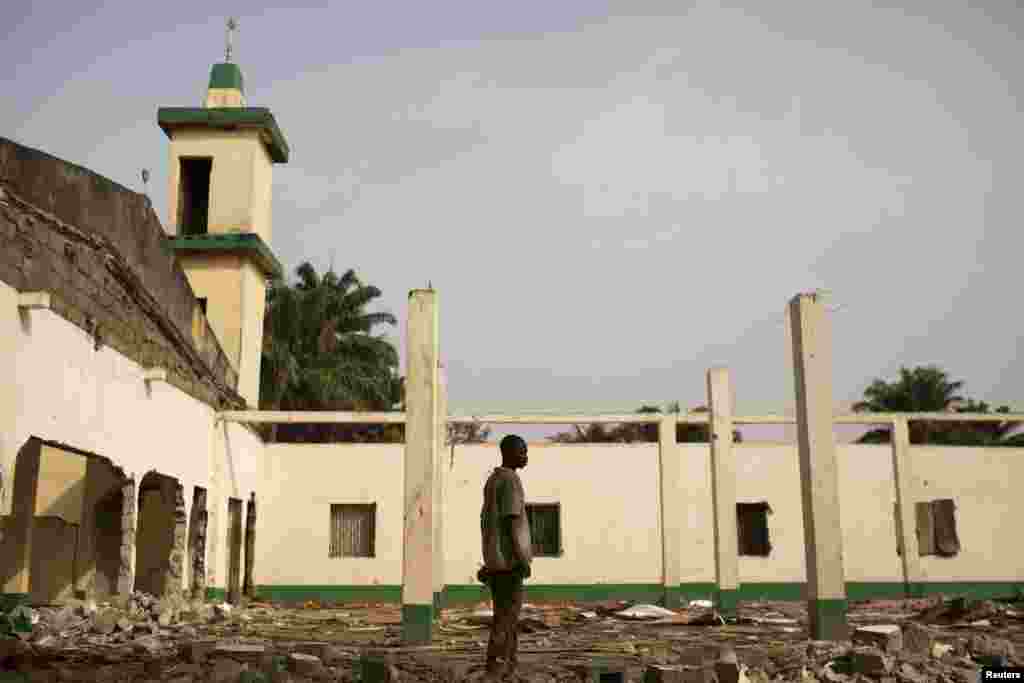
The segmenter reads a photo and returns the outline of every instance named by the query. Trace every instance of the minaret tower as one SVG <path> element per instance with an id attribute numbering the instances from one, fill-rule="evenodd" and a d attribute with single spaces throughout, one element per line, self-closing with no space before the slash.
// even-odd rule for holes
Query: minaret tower
<path id="1" fill-rule="evenodd" d="M 157 122 L 170 139 L 170 180 L 168 229 L 174 233 L 169 240 L 214 333 L 238 374 L 238 391 L 252 409 L 258 408 L 264 310 L 267 281 L 281 277 L 281 266 L 270 250 L 272 164 L 288 162 L 289 148 L 271 112 L 268 108 L 246 106 L 241 68 L 233 61 L 233 36 L 239 25 L 234 19 L 228 21 L 225 60 L 212 66 L 204 107 L 160 107 Z"/>

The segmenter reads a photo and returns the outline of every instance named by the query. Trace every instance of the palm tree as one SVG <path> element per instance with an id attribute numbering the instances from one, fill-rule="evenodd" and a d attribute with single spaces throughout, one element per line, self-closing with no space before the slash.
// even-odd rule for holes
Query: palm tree
<path id="1" fill-rule="evenodd" d="M 898 380 L 890 383 L 877 378 L 864 390 L 864 399 L 853 406 L 854 412 L 917 412 L 1008 413 L 1010 407 L 1002 406 L 993 412 L 987 403 L 964 399 L 959 393 L 965 384 L 961 381 L 952 381 L 947 373 L 935 365 L 911 368 L 901 367 Z M 1005 422 L 975 423 L 910 420 L 908 424 L 910 442 L 916 444 L 965 445 L 1001 445 L 1014 442 L 1017 437 L 1009 437 L 1015 428 L 1014 423 Z M 891 437 L 889 427 L 870 431 L 858 439 L 858 443 L 888 443 Z"/>
<path id="2" fill-rule="evenodd" d="M 296 270 L 297 281 L 293 286 L 283 282 L 273 284 L 268 291 L 265 317 L 261 375 L 261 407 L 270 410 L 391 410 L 401 399 L 402 379 L 398 377 L 398 353 L 385 337 L 372 333 L 378 325 L 397 325 L 397 319 L 389 312 L 366 312 L 365 307 L 382 293 L 377 287 L 363 284 L 351 268 L 340 276 L 330 270 L 321 277 L 310 263 L 304 262 Z M 327 438 L 332 434 L 353 433 L 353 425 L 285 425 L 271 433 L 271 441 L 281 432 L 300 440 Z M 374 425 L 368 433 L 383 433 L 384 425 Z"/>

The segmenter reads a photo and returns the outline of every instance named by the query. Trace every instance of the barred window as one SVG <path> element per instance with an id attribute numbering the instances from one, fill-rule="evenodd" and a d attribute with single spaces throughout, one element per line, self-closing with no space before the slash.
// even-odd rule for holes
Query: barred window
<path id="1" fill-rule="evenodd" d="M 561 538 L 560 503 L 551 503 L 549 504 L 526 504 L 526 511 L 531 533 L 532 547 L 533 556 L 560 556 L 562 552 Z"/>
<path id="2" fill-rule="evenodd" d="M 924 502 L 915 503 L 916 523 L 916 529 L 920 556 L 934 555 L 945 557 L 953 557 L 960 553 L 960 543 L 956 527 L 955 502 L 951 499 L 940 499 Z"/>
<path id="3" fill-rule="evenodd" d="M 329 557 L 375 557 L 375 537 L 376 503 L 369 504 L 334 504 L 330 505 L 331 527 Z"/>
<path id="4" fill-rule="evenodd" d="M 757 503 L 736 503 L 738 555 L 768 557 L 771 549 L 767 519 L 767 515 L 772 511 L 766 501 Z"/>

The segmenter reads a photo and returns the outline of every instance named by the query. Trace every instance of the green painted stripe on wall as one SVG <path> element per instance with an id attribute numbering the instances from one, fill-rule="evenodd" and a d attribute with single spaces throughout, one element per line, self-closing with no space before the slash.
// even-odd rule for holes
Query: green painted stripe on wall
<path id="1" fill-rule="evenodd" d="M 901 582 L 850 582 L 846 584 L 847 600 L 852 602 L 873 599 L 898 599 L 939 594 L 980 599 L 1024 597 L 1024 581 L 1016 582 L 937 582 L 917 583 L 906 586 Z M 529 584 L 525 586 L 525 599 L 541 602 L 594 602 L 608 600 L 629 600 L 648 603 L 662 603 L 666 597 L 664 588 L 659 584 Z M 315 600 L 326 603 L 343 603 L 360 602 L 401 604 L 401 585 L 376 585 L 366 586 L 348 585 L 266 586 L 257 587 L 258 598 L 275 602 L 301 602 Z M 737 602 L 765 600 L 780 601 L 806 601 L 804 583 L 763 582 L 741 584 L 734 595 Z M 490 600 L 489 591 L 481 584 L 448 585 L 439 596 L 439 603 L 448 606 L 471 604 Z M 669 591 L 673 602 L 685 602 L 696 599 L 716 599 L 718 593 L 716 583 L 685 583 Z M 208 599 L 224 599 L 225 589 L 207 588 Z"/>

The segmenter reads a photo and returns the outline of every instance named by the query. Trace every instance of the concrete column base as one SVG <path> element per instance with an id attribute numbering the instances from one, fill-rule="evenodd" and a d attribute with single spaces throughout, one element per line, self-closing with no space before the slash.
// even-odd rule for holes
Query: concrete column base
<path id="1" fill-rule="evenodd" d="M 402 604 L 402 643 L 407 644 L 429 644 L 432 639 L 433 611 L 433 604 L 419 605 Z"/>
<path id="2" fill-rule="evenodd" d="M 812 640 L 831 641 L 841 641 L 848 640 L 850 636 L 847 620 L 848 602 L 846 598 L 836 598 L 832 599 L 814 599 L 808 601 L 809 636 Z"/>
<path id="3" fill-rule="evenodd" d="M 735 617 L 737 612 L 739 592 L 738 589 L 720 589 L 715 591 L 714 600 L 715 606 L 719 614 L 724 617 Z"/>

